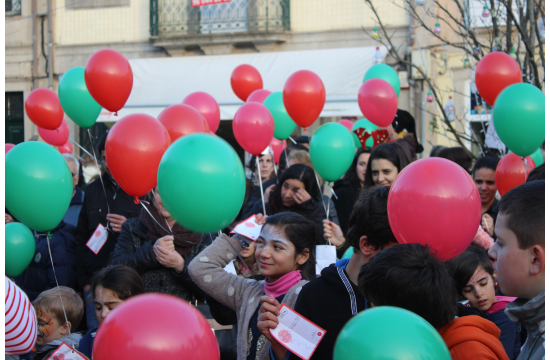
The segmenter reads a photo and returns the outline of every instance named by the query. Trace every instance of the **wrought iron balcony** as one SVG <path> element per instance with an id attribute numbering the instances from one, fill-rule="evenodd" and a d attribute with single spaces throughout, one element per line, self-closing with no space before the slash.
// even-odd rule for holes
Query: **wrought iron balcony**
<path id="1" fill-rule="evenodd" d="M 246 32 L 265 32 L 290 30 L 290 0 L 232 0 L 226 3 L 196 7 L 192 7 L 192 0 L 150 0 L 150 36 L 192 35 L 225 33 Z"/>

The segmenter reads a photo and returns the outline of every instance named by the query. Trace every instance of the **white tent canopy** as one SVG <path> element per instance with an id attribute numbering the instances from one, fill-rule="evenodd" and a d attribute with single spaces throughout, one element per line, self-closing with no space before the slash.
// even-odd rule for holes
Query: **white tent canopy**
<path id="1" fill-rule="evenodd" d="M 232 120 L 237 110 L 244 103 L 233 93 L 230 83 L 231 72 L 240 64 L 251 64 L 262 74 L 264 88 L 273 92 L 282 90 L 285 82 L 290 75 L 299 70 L 312 70 L 323 80 L 327 99 L 321 117 L 338 116 L 360 116 L 361 112 L 357 103 L 357 96 L 364 74 L 372 64 L 376 47 L 356 47 L 348 48 L 242 54 L 135 59 L 129 60 L 134 76 L 133 90 L 125 106 L 117 116 L 103 109 L 97 121 L 116 121 L 127 115 L 134 113 L 144 113 L 156 117 L 168 106 L 179 103 L 188 95 L 197 91 L 204 91 L 213 96 L 220 106 L 222 120 Z M 381 47 L 382 56 L 386 55 L 387 49 Z"/>

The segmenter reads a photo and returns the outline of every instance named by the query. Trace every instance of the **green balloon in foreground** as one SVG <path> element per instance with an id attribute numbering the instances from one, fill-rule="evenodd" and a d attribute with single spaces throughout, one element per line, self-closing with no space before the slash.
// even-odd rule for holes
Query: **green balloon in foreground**
<path id="1" fill-rule="evenodd" d="M 291 119 L 287 112 L 283 102 L 283 96 L 282 92 L 275 92 L 271 94 L 264 100 L 263 105 L 267 107 L 271 114 L 273 118 L 275 126 L 274 136 L 276 139 L 283 140 L 287 139 L 292 133 L 296 127 L 296 123 Z"/>
<path id="2" fill-rule="evenodd" d="M 358 137 L 353 131 L 359 128 L 365 128 L 364 132 L 368 133 L 376 130 L 380 128 L 369 121 L 369 120 L 365 119 L 361 119 L 357 121 L 353 124 L 352 130 L 352 134 L 354 141 L 355 146 L 358 148 L 362 148 L 361 144 Z M 367 139 L 366 144 L 367 147 L 373 147 L 374 141 L 372 137 L 371 137 Z"/>
<path id="3" fill-rule="evenodd" d="M 334 360 L 361 360 L 365 359 L 374 360 L 402 359 L 411 360 L 451 360 L 451 356 L 445 343 L 437 331 L 425 320 L 419 316 L 405 309 L 387 306 L 381 306 L 363 311 L 351 319 L 344 327 L 338 336 L 334 350 Z"/>
<path id="4" fill-rule="evenodd" d="M 493 120 L 496 132 L 504 144 L 514 153 L 519 156 L 529 156 L 541 146 L 545 138 L 545 97 L 541 90 L 531 84 L 523 83 L 517 83 L 509 86 L 502 91 L 498 96 L 494 104 L 493 111 Z"/>
<path id="5" fill-rule="evenodd" d="M 401 87 L 399 77 L 396 71 L 390 66 L 386 64 L 376 64 L 371 67 L 365 74 L 363 79 L 363 83 L 371 79 L 376 78 L 384 80 L 388 82 L 392 86 L 396 93 L 397 97 L 399 97 Z"/>
<path id="6" fill-rule="evenodd" d="M 351 258 L 351 257 L 353 254 L 353 249 L 354 249 L 351 245 L 345 252 L 342 257 L 342 259 L 347 259 Z"/>
<path id="7" fill-rule="evenodd" d="M 535 152 L 530 155 L 530 156 L 533 160 L 535 163 L 537 167 L 544 163 L 545 162 L 544 159 L 543 153 L 541 148 L 539 147 Z"/>
<path id="8" fill-rule="evenodd" d="M 67 116 L 82 128 L 89 128 L 94 125 L 101 111 L 102 107 L 93 99 L 88 90 L 86 85 L 84 75 L 85 67 L 75 67 L 66 72 L 60 80 L 58 90 L 60 103 Z"/>
<path id="9" fill-rule="evenodd" d="M 72 174 L 66 161 L 56 149 L 49 145 L 41 142 L 30 141 L 19 144 L 8 152 L 5 156 L 5 182 L 6 206 L 13 216 L 30 228 L 39 232 L 52 230 L 61 222 L 69 206 L 73 192 Z"/>
<path id="10" fill-rule="evenodd" d="M 35 239 L 29 228 L 22 224 L 17 222 L 13 222 L 5 225 L 5 272 L 7 277 L 17 277 L 26 269 L 34 257 L 35 251 Z"/>
<path id="11" fill-rule="evenodd" d="M 310 144 L 310 157 L 315 170 L 324 180 L 331 182 L 338 180 L 349 168 L 355 155 L 356 149 L 350 132 L 344 125 L 334 122 L 324 124 L 316 130 L 311 139 Z"/>
<path id="12" fill-rule="evenodd" d="M 181 225 L 195 232 L 204 233 L 216 232 L 224 228 L 232 222 L 238 214 L 243 204 L 245 192 L 245 177 L 243 165 L 234 149 L 223 139 L 207 134 L 194 133 L 183 137 L 174 142 L 166 151 L 160 163 L 158 173 L 158 187 L 164 206 L 176 221 Z"/>

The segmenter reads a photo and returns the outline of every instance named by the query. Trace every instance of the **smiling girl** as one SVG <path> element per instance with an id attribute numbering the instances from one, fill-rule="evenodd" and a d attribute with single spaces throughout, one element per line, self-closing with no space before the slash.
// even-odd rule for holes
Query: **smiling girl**
<path id="1" fill-rule="evenodd" d="M 379 145 L 374 148 L 368 160 L 365 176 L 364 187 L 369 187 L 375 185 L 391 186 L 400 172 L 411 162 L 409 158 L 401 146 L 394 142 Z"/>

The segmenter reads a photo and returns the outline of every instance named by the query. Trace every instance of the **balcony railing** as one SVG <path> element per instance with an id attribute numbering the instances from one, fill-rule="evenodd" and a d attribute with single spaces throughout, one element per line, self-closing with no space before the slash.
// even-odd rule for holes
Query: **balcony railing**
<path id="1" fill-rule="evenodd" d="M 150 0 L 150 36 L 175 35 L 190 35 L 243 32 L 265 32 L 290 30 L 290 0 L 232 0 L 226 3 L 196 7 L 192 7 L 191 0 Z"/>

